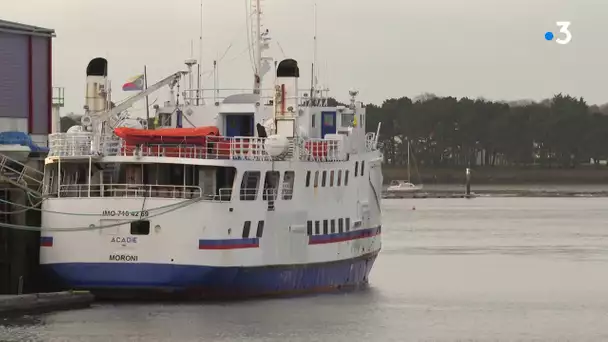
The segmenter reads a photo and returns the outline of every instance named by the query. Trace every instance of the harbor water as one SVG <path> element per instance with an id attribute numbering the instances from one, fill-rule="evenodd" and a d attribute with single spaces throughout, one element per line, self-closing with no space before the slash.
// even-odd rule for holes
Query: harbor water
<path id="1" fill-rule="evenodd" d="M 369 288 L 358 292 L 309 296 L 297 298 L 218 303 L 97 303 L 88 309 L 6 319 L 0 323 L 0 341 L 298 341 L 608 341 L 608 198 L 552 198 L 480 197 L 473 199 L 429 199 L 385 200 L 383 204 L 383 248 L 371 275 Z"/>

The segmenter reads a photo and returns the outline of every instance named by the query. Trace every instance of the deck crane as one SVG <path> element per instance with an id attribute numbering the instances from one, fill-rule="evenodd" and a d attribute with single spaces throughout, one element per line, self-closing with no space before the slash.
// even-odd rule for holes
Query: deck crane
<path id="1" fill-rule="evenodd" d="M 93 122 L 105 122 L 109 123 L 112 129 L 119 122 L 120 118 L 119 114 L 132 106 L 132 105 L 157 91 L 164 86 L 169 85 L 171 89 L 177 84 L 182 76 L 189 72 L 184 71 L 179 71 L 154 84 L 136 95 L 129 98 L 113 108 L 106 111 L 83 116 L 81 120 L 82 125 L 88 130 L 92 130 Z"/>
<path id="2" fill-rule="evenodd" d="M 171 75 L 152 85 L 136 95 L 129 98 L 113 108 L 105 111 L 82 116 L 81 123 L 85 131 L 92 131 L 93 139 L 91 146 L 91 152 L 98 153 L 97 149 L 100 145 L 100 140 L 101 136 L 111 136 L 114 129 L 124 117 L 120 114 L 137 102 L 157 91 L 164 86 L 168 84 L 171 89 L 178 83 L 182 76 L 189 73 L 185 71 L 180 71 Z"/>

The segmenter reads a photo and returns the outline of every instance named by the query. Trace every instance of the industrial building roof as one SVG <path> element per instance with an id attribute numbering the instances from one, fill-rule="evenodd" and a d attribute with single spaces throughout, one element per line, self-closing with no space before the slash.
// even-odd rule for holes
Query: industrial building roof
<path id="1" fill-rule="evenodd" d="M 55 31 L 51 29 L 44 28 L 35 26 L 27 25 L 19 23 L 7 21 L 0 19 L 0 32 L 5 32 L 21 34 L 42 36 L 53 37 L 55 36 Z"/>

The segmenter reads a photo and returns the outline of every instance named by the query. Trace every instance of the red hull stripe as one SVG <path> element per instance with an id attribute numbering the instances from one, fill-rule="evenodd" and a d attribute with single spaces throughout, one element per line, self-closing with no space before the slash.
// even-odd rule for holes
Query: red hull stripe
<path id="1" fill-rule="evenodd" d="M 338 233 L 323 235 L 315 235 L 309 236 L 309 245 L 323 244 L 343 242 L 348 241 L 366 238 L 374 237 L 381 234 L 381 227 L 377 227 L 373 228 L 356 230 L 340 233 Z"/>
<path id="2" fill-rule="evenodd" d="M 199 249 L 204 250 L 217 250 L 234 249 L 255 248 L 259 248 L 259 238 L 245 238 L 241 239 L 227 239 L 213 240 L 199 239 Z"/>

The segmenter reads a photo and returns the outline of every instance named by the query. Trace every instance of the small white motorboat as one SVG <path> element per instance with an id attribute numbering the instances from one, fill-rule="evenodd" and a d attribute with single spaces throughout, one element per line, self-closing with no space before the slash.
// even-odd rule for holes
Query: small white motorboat
<path id="1" fill-rule="evenodd" d="M 393 180 L 387 189 L 388 192 L 399 193 L 410 192 L 414 192 L 418 191 L 422 189 L 422 185 L 416 185 L 408 181 L 402 180 Z"/>

